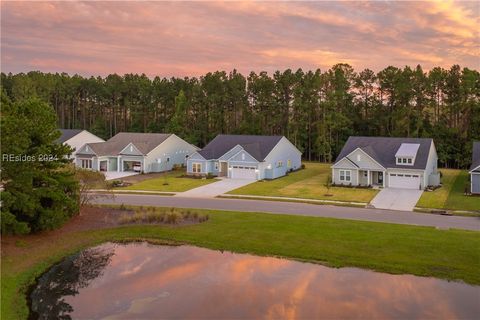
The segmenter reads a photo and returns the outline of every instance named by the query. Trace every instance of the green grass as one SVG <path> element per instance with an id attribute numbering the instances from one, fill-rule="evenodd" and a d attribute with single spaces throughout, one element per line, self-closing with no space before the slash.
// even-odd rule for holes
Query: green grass
<path id="1" fill-rule="evenodd" d="M 441 169 L 442 175 L 442 187 L 432 192 L 424 192 L 416 206 L 424 208 L 448 209 L 453 210 L 480 211 L 480 197 L 472 196 L 464 196 L 465 186 L 469 185 L 468 178 L 468 173 L 467 171 L 452 169 Z"/>
<path id="2" fill-rule="evenodd" d="M 184 174 L 184 171 L 172 171 L 166 173 L 166 178 L 164 177 L 154 178 L 135 183 L 130 186 L 126 187 L 114 188 L 120 190 L 134 190 L 151 191 L 174 192 L 181 192 L 212 183 L 219 180 L 213 179 L 199 179 L 179 177 Z M 169 184 L 165 185 L 166 181 Z"/>
<path id="3" fill-rule="evenodd" d="M 203 210 L 196 211 L 209 214 L 210 220 L 200 224 L 177 227 L 151 225 L 127 226 L 104 230 L 79 232 L 60 235 L 46 239 L 31 237 L 21 237 L 22 245 L 14 250 L 2 250 L 1 319 L 26 319 L 28 314 L 25 292 L 38 276 L 63 257 L 84 248 L 108 241 L 119 241 L 145 239 L 153 241 L 183 243 L 214 249 L 269 256 L 278 256 L 319 263 L 335 267 L 352 266 L 396 274 L 406 273 L 423 276 L 432 276 L 445 279 L 462 280 L 471 284 L 480 285 L 479 263 L 480 259 L 480 233 L 472 231 L 450 230 L 437 230 L 433 228 L 302 216 L 277 215 L 260 213 L 226 212 Z"/>
<path id="4" fill-rule="evenodd" d="M 269 181 L 260 181 L 229 192 L 229 194 L 249 195 L 272 196 L 300 198 L 344 201 L 361 202 L 369 203 L 379 191 L 371 189 L 355 188 L 332 187 L 328 191 L 325 185 L 328 177 L 331 172 L 330 164 L 316 163 L 305 163 L 305 169 L 292 173 L 285 177 Z M 332 194 L 328 197 L 326 194 Z"/>

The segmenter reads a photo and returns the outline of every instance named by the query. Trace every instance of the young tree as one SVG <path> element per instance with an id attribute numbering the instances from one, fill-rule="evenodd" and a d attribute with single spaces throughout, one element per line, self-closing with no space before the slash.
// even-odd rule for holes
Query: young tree
<path id="1" fill-rule="evenodd" d="M 47 104 L 35 98 L 12 103 L 2 96 L 1 130 L 2 162 L 2 181 L 4 188 L 2 195 L 1 218 L 1 233 L 25 233 L 56 228 L 78 212 L 78 184 L 73 175 L 73 171 L 67 164 L 69 160 L 65 157 L 71 153 L 71 148 L 55 142 L 60 135 L 56 127 L 56 117 L 53 109 Z"/>

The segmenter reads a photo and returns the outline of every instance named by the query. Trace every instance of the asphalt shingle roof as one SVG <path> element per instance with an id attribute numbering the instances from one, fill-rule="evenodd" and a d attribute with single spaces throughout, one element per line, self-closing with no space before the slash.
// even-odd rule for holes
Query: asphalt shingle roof
<path id="1" fill-rule="evenodd" d="M 426 168 L 430 147 L 433 142 L 433 140 L 429 138 L 404 138 L 382 137 L 373 137 L 351 136 L 348 139 L 336 160 L 335 163 L 342 159 L 359 147 L 384 167 L 389 168 L 425 169 Z M 395 155 L 402 144 L 402 143 L 419 144 L 419 146 L 414 165 L 413 166 L 401 165 L 397 165 Z"/>
<path id="2" fill-rule="evenodd" d="M 80 129 L 59 129 L 60 133 L 61 131 L 61 135 L 56 141 L 59 143 L 63 143 L 72 138 L 84 130 Z"/>
<path id="3" fill-rule="evenodd" d="M 198 153 L 208 160 L 213 159 L 217 159 L 237 145 L 241 146 L 252 156 L 259 161 L 264 161 L 265 158 L 278 143 L 282 138 L 284 136 L 271 136 L 249 135 L 218 135 Z"/>
<path id="4" fill-rule="evenodd" d="M 128 144 L 132 143 L 142 154 L 146 155 L 156 147 L 166 140 L 172 134 L 154 133 L 135 133 L 121 132 L 116 135 L 105 142 L 96 143 L 92 143 L 88 144 L 97 156 L 118 155 Z"/>
<path id="5" fill-rule="evenodd" d="M 478 141 L 473 143 L 472 160 L 472 164 L 470 170 L 474 170 L 476 168 L 480 166 L 480 141 Z"/>

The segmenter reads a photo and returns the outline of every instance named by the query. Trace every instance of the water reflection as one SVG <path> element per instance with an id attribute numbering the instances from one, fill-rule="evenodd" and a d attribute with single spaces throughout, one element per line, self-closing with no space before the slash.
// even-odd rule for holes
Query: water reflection
<path id="1" fill-rule="evenodd" d="M 93 249 L 103 253 L 90 260 L 91 267 L 84 269 L 75 266 L 85 264 L 86 260 L 76 262 L 82 255 L 71 258 L 50 270 L 40 281 L 40 288 L 32 293 L 32 307 L 45 305 L 40 311 L 55 310 L 55 315 L 69 315 L 73 318 L 84 319 L 102 318 L 107 319 L 157 318 L 250 319 L 254 318 L 271 319 L 328 318 L 364 318 L 377 319 L 400 318 L 404 319 L 427 318 L 433 319 L 474 318 L 480 313 L 480 287 L 430 278 L 425 278 L 406 275 L 390 275 L 352 268 L 334 269 L 316 265 L 286 260 L 220 252 L 188 246 L 174 247 L 157 246 L 137 243 L 124 245 L 107 244 Z"/>

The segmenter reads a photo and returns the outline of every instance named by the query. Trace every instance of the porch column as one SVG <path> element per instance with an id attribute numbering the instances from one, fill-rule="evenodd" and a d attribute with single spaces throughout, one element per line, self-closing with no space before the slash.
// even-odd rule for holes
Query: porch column
<path id="1" fill-rule="evenodd" d="M 371 171 L 367 170 L 367 186 L 371 185 L 370 184 L 370 172 Z"/>
<path id="2" fill-rule="evenodd" d="M 121 160 L 120 158 L 122 157 L 118 156 L 117 159 L 117 172 L 120 172 L 121 170 Z"/>
<path id="3" fill-rule="evenodd" d="M 385 185 L 386 173 L 384 170 L 383 172 L 382 187 L 385 188 Z"/>
<path id="4" fill-rule="evenodd" d="M 360 176 L 359 171 L 361 170 L 357 170 L 357 185 L 360 186 L 361 185 L 360 180 Z"/>

